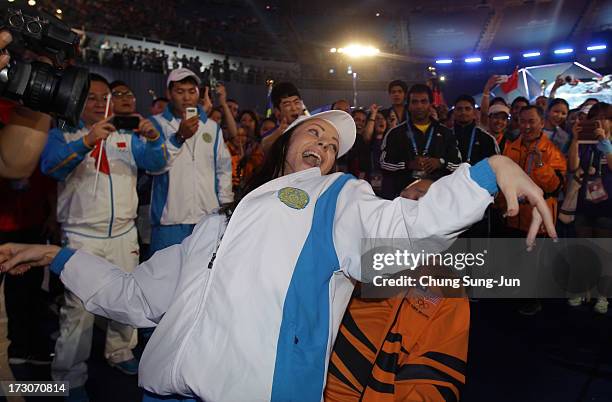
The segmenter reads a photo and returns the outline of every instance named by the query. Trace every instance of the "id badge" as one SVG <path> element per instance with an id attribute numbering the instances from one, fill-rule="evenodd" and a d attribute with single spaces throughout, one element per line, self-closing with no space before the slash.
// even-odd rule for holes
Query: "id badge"
<path id="1" fill-rule="evenodd" d="M 603 185 L 602 179 L 598 177 L 590 180 L 587 182 L 587 186 L 585 198 L 589 201 L 594 203 L 598 203 L 604 201 L 608 199 L 608 194 L 605 189 Z"/>

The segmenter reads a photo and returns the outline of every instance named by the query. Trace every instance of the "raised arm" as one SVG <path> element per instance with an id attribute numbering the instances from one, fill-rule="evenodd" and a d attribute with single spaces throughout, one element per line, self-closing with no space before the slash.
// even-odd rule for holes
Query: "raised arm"
<path id="1" fill-rule="evenodd" d="M 358 280 L 361 279 L 359 256 L 364 252 L 360 248 L 360 239 L 383 239 L 388 238 L 417 240 L 427 240 L 428 252 L 438 252 L 447 249 L 461 232 L 482 218 L 487 206 L 493 201 L 492 194 L 496 193 L 499 185 L 508 202 L 508 216 L 515 216 L 518 212 L 518 197 L 525 197 L 534 207 L 534 218 L 527 237 L 527 248 L 533 247 L 538 230 L 543 221 L 551 237 L 556 238 L 552 217 L 544 199 L 542 191 L 522 170 L 519 166 L 506 157 L 496 155 L 473 166 L 462 164 L 453 174 L 443 177 L 432 185 L 425 196 L 416 201 L 398 198 L 392 201 L 381 200 L 375 196 L 367 183 L 360 181 L 350 181 L 340 195 L 336 215 L 334 240 L 339 251 L 339 259 L 342 267 L 348 275 Z"/>

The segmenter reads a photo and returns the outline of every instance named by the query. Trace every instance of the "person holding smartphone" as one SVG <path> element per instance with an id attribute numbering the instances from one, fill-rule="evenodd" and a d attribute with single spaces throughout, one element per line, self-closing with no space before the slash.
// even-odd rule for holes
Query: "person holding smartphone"
<path id="1" fill-rule="evenodd" d="M 607 238 L 612 237 L 612 145 L 610 141 L 612 125 L 612 105 L 604 102 L 600 102 L 592 106 L 588 113 L 586 120 L 574 124 L 573 131 L 574 135 L 569 151 L 569 168 L 580 180 L 582 184 L 577 196 L 575 214 L 575 224 L 577 236 L 587 238 Z M 608 299 L 604 296 L 599 296 L 594 306 L 594 310 L 599 313 L 604 314 L 608 311 Z M 572 306 L 578 306 L 585 301 L 584 296 L 576 296 L 567 301 Z"/>
<path id="2" fill-rule="evenodd" d="M 223 139 L 220 125 L 208 118 L 204 110 L 198 105 L 200 78 L 192 71 L 185 67 L 171 71 L 167 80 L 168 93 L 170 102 L 162 113 L 151 117 L 151 121 L 164 138 L 169 158 L 168 164 L 161 169 L 150 172 L 153 176 L 151 207 L 151 254 L 166 247 L 177 244 L 190 235 L 197 222 L 212 211 L 222 205 L 233 201 L 231 156 Z"/>
<path id="3" fill-rule="evenodd" d="M 54 129 L 49 132 L 49 139 L 41 158 L 41 171 L 58 181 L 57 209 L 58 221 L 62 224 L 63 242 L 66 246 L 82 248 L 93 254 L 113 260 L 123 271 L 130 272 L 139 264 L 139 247 L 135 222 L 138 204 L 136 189 L 137 169 L 159 170 L 167 163 L 164 141 L 149 121 L 139 118 L 137 130 L 119 130 L 112 124 L 113 117 L 105 118 L 109 95 L 117 104 L 117 111 L 132 114 L 135 100 L 125 84 L 115 85 L 112 90 L 104 77 L 90 73 L 90 87 L 80 124 L 78 128 Z M 54 360 L 52 364 L 52 378 L 57 381 L 70 381 L 71 394 L 86 396 L 84 385 L 87 379 L 87 363 L 91 348 L 94 315 L 86 311 L 82 302 L 70 291 L 65 292 L 65 302 L 60 315 L 60 336 L 56 343 Z M 105 350 L 105 356 L 109 364 L 130 375 L 136 375 L 138 368 L 138 362 L 131 351 L 136 345 L 135 331 L 132 327 L 111 321 L 108 326 Z"/>

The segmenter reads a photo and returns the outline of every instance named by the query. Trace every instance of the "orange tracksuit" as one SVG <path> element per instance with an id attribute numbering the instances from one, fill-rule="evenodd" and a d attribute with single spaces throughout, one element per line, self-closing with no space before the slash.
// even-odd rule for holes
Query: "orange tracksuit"
<path id="1" fill-rule="evenodd" d="M 466 298 L 442 298 L 420 289 L 411 289 L 407 295 L 403 293 L 390 299 L 362 299 L 353 297 L 341 324 L 330 361 L 324 400 L 328 402 L 341 402 L 442 401 L 459 400 L 461 389 L 465 383 L 469 328 L 469 304 Z"/>
<path id="2" fill-rule="evenodd" d="M 522 167 L 524 171 L 528 173 L 531 178 L 544 192 L 544 197 L 556 223 L 557 213 L 557 200 L 559 193 L 563 188 L 567 169 L 567 162 L 565 157 L 554 144 L 550 141 L 546 135 L 541 134 L 540 139 L 530 146 L 532 151 L 537 144 L 537 149 L 542 155 L 541 160 L 543 164 L 541 167 L 537 167 L 536 158 L 529 155 L 530 150 L 523 144 L 521 135 L 514 141 L 506 143 L 503 154 L 511 159 Z M 520 204 L 519 209 L 519 215 L 507 218 L 507 226 L 524 232 L 528 231 L 530 225 L 532 214 L 532 207 L 528 204 Z M 541 227 L 539 234 L 546 234 L 545 230 Z M 497 197 L 501 201 L 504 197 Z M 528 166 L 531 164 L 531 172 Z M 506 209 L 504 204 L 502 210 Z"/>

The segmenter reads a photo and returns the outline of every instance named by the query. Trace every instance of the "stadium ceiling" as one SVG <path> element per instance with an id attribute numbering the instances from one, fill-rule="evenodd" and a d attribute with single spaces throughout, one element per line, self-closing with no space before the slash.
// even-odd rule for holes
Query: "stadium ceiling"
<path id="1" fill-rule="evenodd" d="M 529 49 L 544 49 L 566 44 L 583 44 L 589 41 L 593 32 L 612 32 L 612 0 L 435 0 L 421 1 L 387 0 L 383 2 L 372 0 L 295 0 L 290 2 L 277 2 L 286 15 L 297 21 L 301 28 L 308 25 L 308 39 L 329 42 L 338 36 L 345 38 L 352 32 L 359 32 L 377 36 L 374 40 L 386 42 L 392 41 L 399 52 L 410 55 L 430 58 L 451 57 L 472 53 L 511 52 Z"/>

